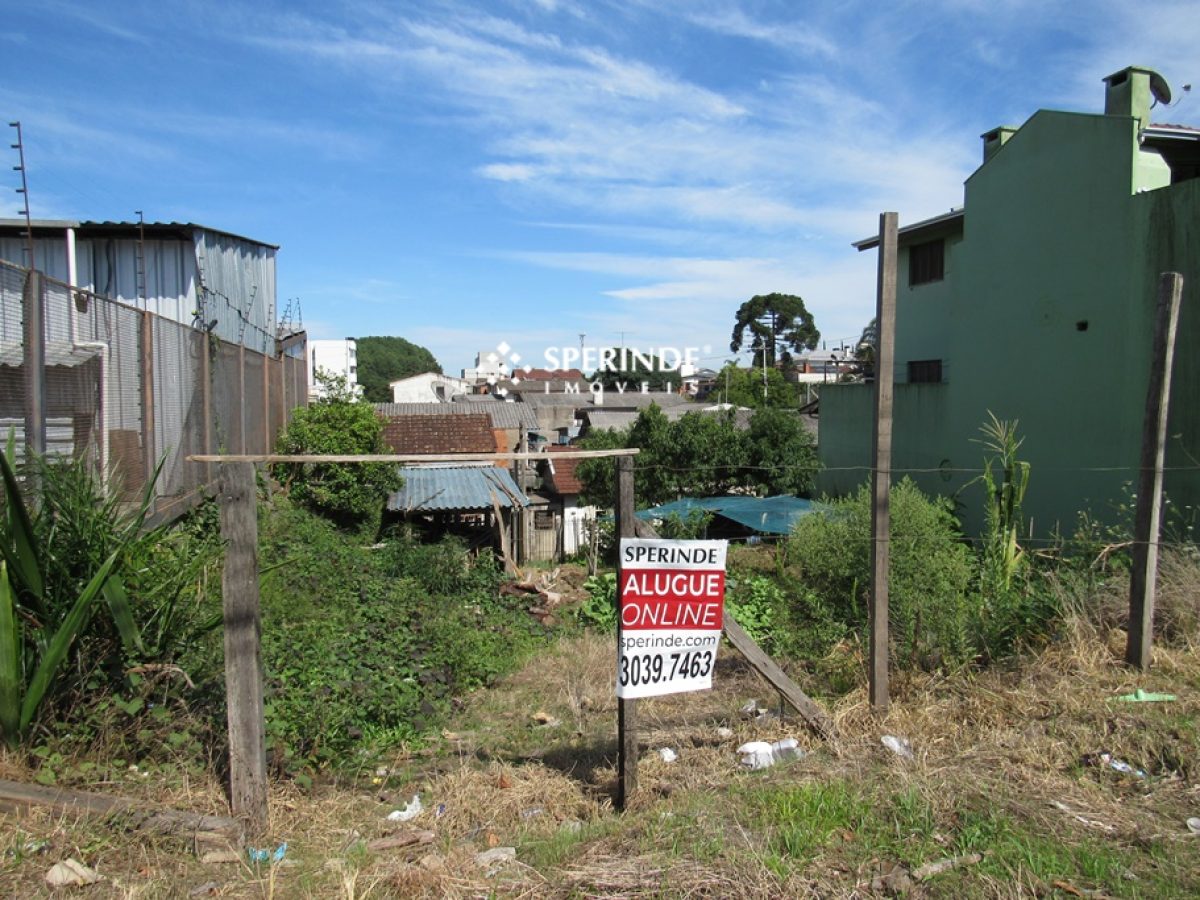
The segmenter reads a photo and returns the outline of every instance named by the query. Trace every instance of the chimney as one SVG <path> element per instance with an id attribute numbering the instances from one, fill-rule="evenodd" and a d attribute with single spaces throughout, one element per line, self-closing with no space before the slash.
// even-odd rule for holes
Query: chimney
<path id="1" fill-rule="evenodd" d="M 1018 128 L 1010 126 L 999 126 L 981 135 L 983 142 L 983 162 L 990 160 L 1001 147 L 1015 134 Z"/>
<path id="2" fill-rule="evenodd" d="M 1150 125 L 1150 109 L 1154 102 L 1169 104 L 1172 95 L 1166 81 L 1160 74 L 1148 68 L 1132 66 L 1121 70 L 1103 79 L 1106 85 L 1105 106 L 1105 115 L 1124 116 L 1137 119 L 1139 131 Z"/>

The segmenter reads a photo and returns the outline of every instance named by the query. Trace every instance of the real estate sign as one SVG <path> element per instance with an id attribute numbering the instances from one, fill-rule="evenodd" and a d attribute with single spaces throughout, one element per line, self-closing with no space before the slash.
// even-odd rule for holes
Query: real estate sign
<path id="1" fill-rule="evenodd" d="M 713 670 L 722 630 L 727 542 L 622 538 L 620 542 L 617 697 L 629 699 L 711 688 Z"/>

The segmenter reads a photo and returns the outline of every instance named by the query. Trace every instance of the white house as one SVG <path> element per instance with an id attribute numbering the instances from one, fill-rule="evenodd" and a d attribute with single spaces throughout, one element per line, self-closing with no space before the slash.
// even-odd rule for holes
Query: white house
<path id="1" fill-rule="evenodd" d="M 511 373 L 506 365 L 506 361 L 497 350 L 482 350 L 477 353 L 475 358 L 476 364 L 474 368 L 466 368 L 462 370 L 462 378 L 473 384 L 485 382 L 489 378 L 507 378 Z"/>
<path id="2" fill-rule="evenodd" d="M 356 341 L 351 338 L 332 340 L 313 340 L 308 342 L 308 385 L 310 400 L 323 397 L 326 393 L 325 389 L 317 380 L 317 373 L 324 373 L 345 378 L 348 389 L 356 395 L 362 392 L 357 379 L 357 362 Z"/>
<path id="3" fill-rule="evenodd" d="M 394 381 L 389 383 L 394 403 L 448 403 L 454 395 L 470 393 L 471 383 L 464 379 L 432 372 L 427 372 Z"/>

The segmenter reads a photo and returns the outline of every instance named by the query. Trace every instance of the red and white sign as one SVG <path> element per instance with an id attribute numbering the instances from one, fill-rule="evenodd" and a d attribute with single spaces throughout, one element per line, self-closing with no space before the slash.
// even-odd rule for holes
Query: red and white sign
<path id="1" fill-rule="evenodd" d="M 623 538 L 620 542 L 617 697 L 629 699 L 711 688 L 713 670 L 722 629 L 727 541 L 695 541 Z"/>

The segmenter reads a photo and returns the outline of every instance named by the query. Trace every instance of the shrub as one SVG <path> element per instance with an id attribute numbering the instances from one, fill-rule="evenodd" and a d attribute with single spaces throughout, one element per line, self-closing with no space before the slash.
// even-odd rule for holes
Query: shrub
<path id="1" fill-rule="evenodd" d="M 978 597 L 973 591 L 976 570 L 970 549 L 964 544 L 949 500 L 925 497 L 911 480 L 905 479 L 892 487 L 889 598 L 890 629 L 894 653 L 899 660 L 934 668 L 942 662 L 963 662 L 973 655 L 972 633 Z M 828 514 L 803 518 L 789 539 L 786 552 L 792 570 L 813 595 L 804 602 L 856 630 L 866 629 L 870 572 L 871 493 L 865 484 L 853 497 L 831 501 Z"/>
<path id="2" fill-rule="evenodd" d="M 354 770 L 370 761 L 371 742 L 390 743 L 419 736 L 447 715 L 451 698 L 509 672 L 546 633 L 515 599 L 498 594 L 500 577 L 490 556 L 472 560 L 458 540 L 423 545 L 402 532 L 390 534 L 382 547 L 371 548 L 324 519 L 281 499 L 264 520 L 259 552 L 267 573 L 262 588 L 264 670 L 266 674 L 268 735 L 275 767 L 295 774 L 310 769 Z"/>

